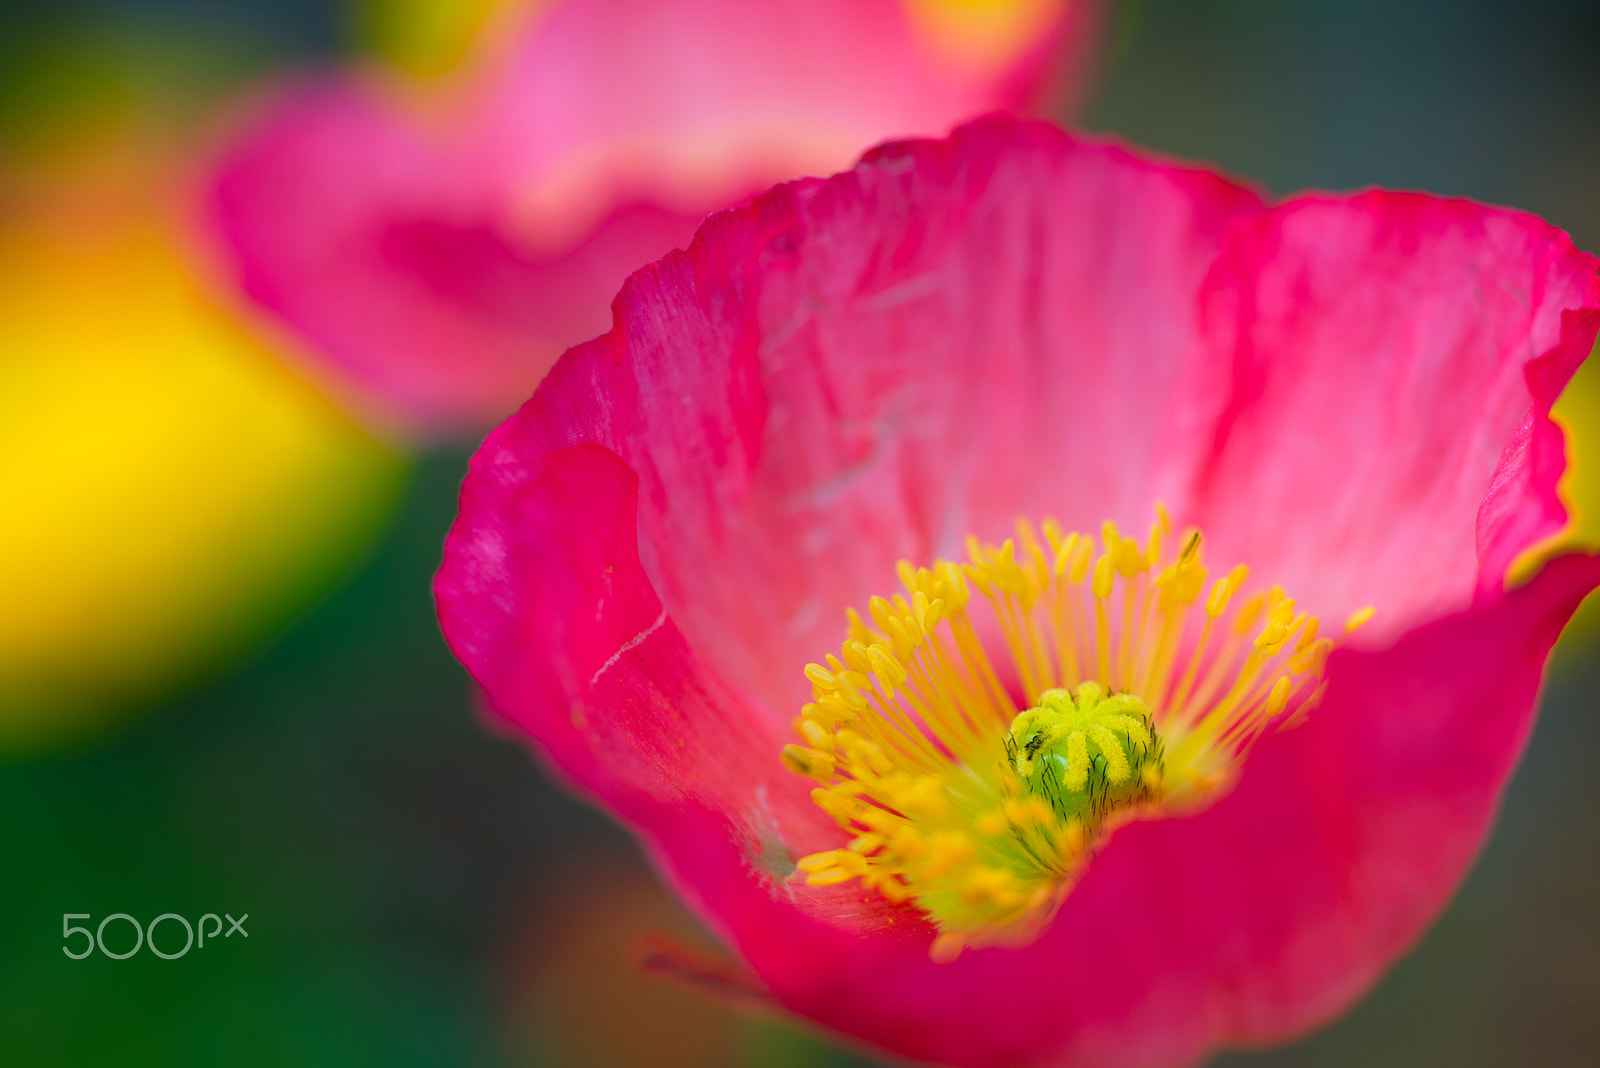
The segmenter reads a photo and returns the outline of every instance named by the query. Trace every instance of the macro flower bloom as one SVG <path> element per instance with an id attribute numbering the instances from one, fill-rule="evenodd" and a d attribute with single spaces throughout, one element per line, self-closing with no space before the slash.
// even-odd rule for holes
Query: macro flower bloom
<path id="1" fill-rule="evenodd" d="M 489 18 L 476 51 L 451 77 L 422 84 L 371 71 L 297 82 L 264 107 L 218 162 L 212 194 L 214 229 L 241 288 L 300 336 L 352 390 L 409 431 L 440 435 L 486 428 L 516 408 L 564 349 L 608 328 L 610 300 L 629 271 L 686 242 L 705 215 L 797 174 L 834 172 L 884 137 L 942 133 L 957 121 L 994 108 L 1023 109 L 1055 82 L 1080 80 L 1099 15 L 1094 0 L 562 0 L 515 4 Z"/>
<path id="2" fill-rule="evenodd" d="M 985 119 L 941 140 L 886 144 L 836 178 L 793 182 L 705 223 L 689 248 L 635 274 L 618 297 L 613 331 L 573 350 L 475 455 L 434 589 L 446 637 L 498 715 L 531 735 L 562 777 L 632 827 L 667 878 L 779 1005 L 912 1059 L 967 1065 L 1182 1065 L 1219 1046 L 1283 1041 L 1349 1006 L 1442 908 L 1482 841 L 1529 730 L 1548 650 L 1577 602 L 1600 580 L 1600 557 L 1562 555 L 1517 587 L 1506 580 L 1514 558 L 1561 527 L 1562 438 L 1549 409 L 1594 342 L 1600 311 L 1596 261 L 1543 221 L 1514 211 L 1412 193 L 1304 194 L 1275 204 L 1224 176 L 1019 120 Z"/>

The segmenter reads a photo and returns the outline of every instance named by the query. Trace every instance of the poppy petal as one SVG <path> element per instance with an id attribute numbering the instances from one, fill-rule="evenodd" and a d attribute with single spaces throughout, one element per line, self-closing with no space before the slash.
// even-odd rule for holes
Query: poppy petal
<path id="1" fill-rule="evenodd" d="M 1190 435 L 1176 450 L 1196 459 L 1191 506 L 1179 510 L 1203 528 L 1225 557 L 1246 561 L 1293 591 L 1311 610 L 1341 619 L 1368 603 L 1379 608 L 1372 633 L 1392 632 L 1418 617 L 1458 608 L 1478 592 L 1501 589 L 1512 558 L 1565 520 L 1555 487 L 1562 469 L 1561 433 L 1548 418 L 1551 405 L 1592 346 L 1600 317 L 1596 258 L 1576 250 L 1565 235 L 1533 216 L 1461 200 L 1376 191 L 1349 198 L 1302 196 L 1234 229 L 1201 296 L 1202 358 L 1194 364 L 1184 392 L 1196 403 Z"/>

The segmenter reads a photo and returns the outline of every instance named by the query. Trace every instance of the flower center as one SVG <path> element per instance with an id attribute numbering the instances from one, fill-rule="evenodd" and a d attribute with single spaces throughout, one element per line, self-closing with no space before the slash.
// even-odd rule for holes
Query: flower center
<path id="1" fill-rule="evenodd" d="M 899 564 L 905 594 L 869 601 L 870 626 L 851 608 L 841 655 L 805 668 L 815 696 L 796 725 L 807 744 L 784 747 L 785 766 L 820 783 L 811 796 L 851 837 L 846 847 L 805 856 L 798 864 L 813 887 L 859 880 L 894 903 L 912 902 L 938 927 L 934 958 L 951 959 L 966 945 L 1024 944 L 1046 925 L 1099 844 L 1122 823 L 1204 805 L 1232 781 L 1254 741 L 1267 730 L 1296 723 L 1321 700 L 1323 666 L 1334 645 L 1277 585 L 1240 598 L 1249 571 L 1241 565 L 1209 584 L 1198 531 L 1190 531 L 1171 554 L 1170 521 L 1158 506 L 1158 518 L 1142 546 L 1106 522 L 1100 541 L 1044 522 L 1041 539 L 1030 523 L 1019 521 L 1017 537 L 996 547 L 968 538 L 968 563 Z M 1346 623 L 1351 630 L 1372 616 L 1365 608 Z M 968 611 L 973 586 L 983 598 Z"/>

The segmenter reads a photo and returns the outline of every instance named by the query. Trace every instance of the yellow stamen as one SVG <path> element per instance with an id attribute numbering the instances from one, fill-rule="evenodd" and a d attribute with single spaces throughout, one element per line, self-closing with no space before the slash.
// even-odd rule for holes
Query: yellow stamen
<path id="1" fill-rule="evenodd" d="M 849 835 L 844 847 L 803 857 L 798 868 L 813 887 L 860 881 L 894 903 L 911 902 L 940 929 L 932 955 L 948 960 L 966 946 L 1025 943 L 1048 922 L 1097 844 L 1126 820 L 1172 813 L 1206 803 L 1233 779 L 1253 743 L 1266 731 L 1300 722 L 1322 698 L 1322 670 L 1335 643 L 1276 585 L 1239 599 L 1250 573 L 1241 565 L 1208 586 L 1198 530 L 1174 540 L 1167 514 L 1161 509 L 1143 544 L 1105 523 L 1097 546 L 1094 536 L 1019 521 L 1015 538 L 994 547 L 969 537 L 967 562 L 898 567 L 904 594 L 868 601 L 869 625 L 852 609 L 840 655 L 804 669 L 814 695 L 796 726 L 806 744 L 784 747 L 784 766 L 819 783 L 812 797 Z M 1347 620 L 1347 633 L 1372 617 L 1368 607 Z M 975 589 L 981 611 L 968 612 Z"/>

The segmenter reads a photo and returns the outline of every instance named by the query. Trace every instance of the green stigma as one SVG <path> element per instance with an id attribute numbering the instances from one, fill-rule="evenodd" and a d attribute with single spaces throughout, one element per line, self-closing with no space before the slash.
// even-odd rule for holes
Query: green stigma
<path id="1" fill-rule="evenodd" d="M 1036 705 L 1015 717 L 1005 744 L 1012 767 L 1031 793 L 1046 800 L 1064 820 L 1078 819 L 1091 834 L 1113 810 L 1157 799 L 1162 779 L 1162 743 L 1146 704 L 1130 694 L 1109 694 L 1097 682 L 1085 681 L 1074 694 L 1065 689 L 1045 690 Z"/>

